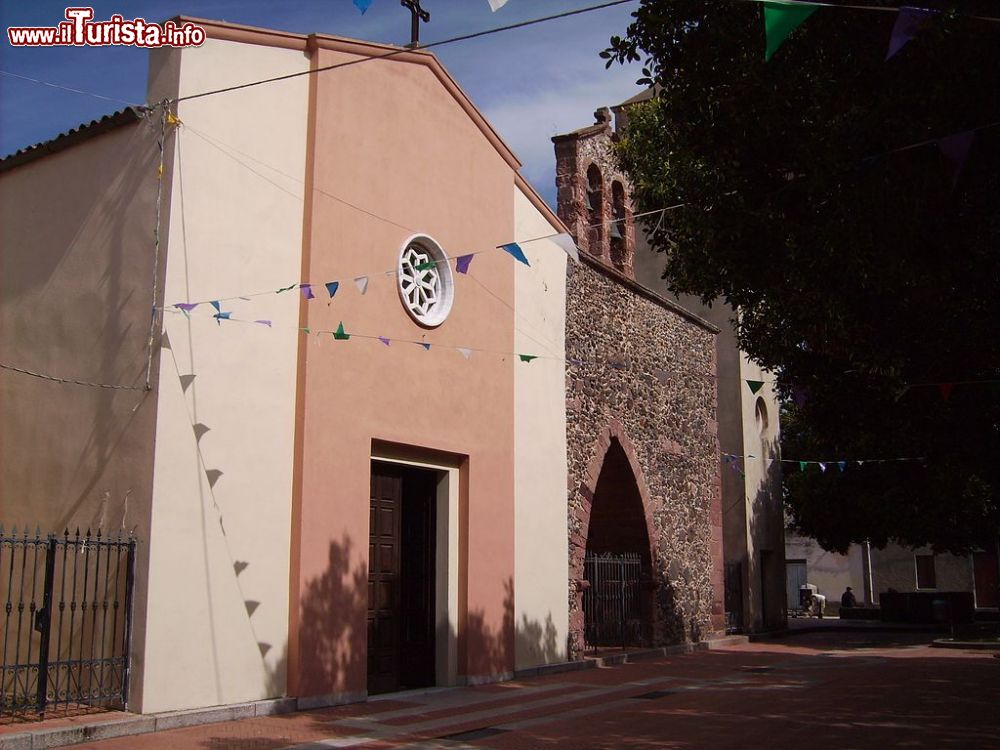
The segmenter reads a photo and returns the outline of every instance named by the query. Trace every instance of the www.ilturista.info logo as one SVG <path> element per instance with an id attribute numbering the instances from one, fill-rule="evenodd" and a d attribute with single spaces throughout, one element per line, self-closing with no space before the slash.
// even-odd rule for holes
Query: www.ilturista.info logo
<path id="1" fill-rule="evenodd" d="M 69 7 L 64 10 L 66 20 L 52 27 L 8 27 L 7 32 L 11 46 L 109 46 L 114 45 L 148 47 L 179 47 L 200 46 L 206 39 L 205 30 L 200 26 L 187 22 L 180 24 L 170 21 L 159 24 L 148 22 L 141 18 L 127 19 L 116 13 L 107 21 L 93 22 L 94 10 L 90 7 Z"/>

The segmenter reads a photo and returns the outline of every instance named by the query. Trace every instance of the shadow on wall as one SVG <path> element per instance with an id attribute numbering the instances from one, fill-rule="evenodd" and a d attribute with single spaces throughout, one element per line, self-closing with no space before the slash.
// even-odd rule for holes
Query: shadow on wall
<path id="1" fill-rule="evenodd" d="M 367 586 L 368 571 L 361 565 L 349 568 L 354 554 L 351 540 L 345 536 L 340 543 L 332 540 L 329 547 L 326 572 L 308 582 L 301 596 L 298 636 L 302 651 L 299 682 L 303 695 L 318 695 L 351 690 L 350 681 L 366 675 L 366 617 L 368 602 Z M 365 688 L 353 686 L 355 691 Z"/>
<path id="2" fill-rule="evenodd" d="M 495 629 L 486 622 L 484 611 L 480 610 L 469 612 L 464 637 L 459 636 L 459 653 L 461 654 L 464 640 L 467 657 L 467 667 L 466 674 L 472 677 L 483 677 L 513 672 L 514 661 L 514 593 L 513 580 L 508 577 L 504 584 L 503 614 L 500 629 Z"/>
<path id="3" fill-rule="evenodd" d="M 367 649 L 368 570 L 361 564 L 350 567 L 356 555 L 351 539 L 345 537 L 330 543 L 326 570 L 307 584 L 301 598 L 298 636 L 301 650 L 299 689 L 300 695 L 359 694 L 366 690 Z M 515 640 L 524 653 L 534 654 L 541 663 L 563 660 L 551 615 L 544 623 L 525 619 L 515 628 L 513 579 L 508 577 L 504 582 L 503 614 L 499 626 L 490 623 L 482 609 L 469 611 L 466 626 L 461 634 L 448 627 L 447 642 L 459 644 L 459 677 L 486 678 L 509 675 L 514 669 Z M 281 693 L 286 653 L 272 674 L 271 694 Z M 461 655 L 463 647 L 467 655 L 466 667 L 463 674 Z"/>
<path id="4" fill-rule="evenodd" d="M 534 620 L 529 620 L 527 615 L 522 615 L 521 621 L 517 623 L 515 634 L 516 642 L 516 653 L 527 663 L 534 665 L 550 664 L 565 661 L 566 653 L 559 643 L 557 631 L 550 612 L 546 617 L 544 623 Z"/>
<path id="5" fill-rule="evenodd" d="M 778 443 L 773 439 L 763 439 L 760 454 L 756 460 L 763 463 L 762 479 L 748 505 L 748 528 L 756 553 L 747 563 L 747 590 L 755 602 L 761 602 L 761 593 L 766 611 L 760 612 L 759 605 L 751 606 L 751 612 L 756 612 L 761 619 L 759 629 L 756 622 L 747 623 L 753 629 L 771 630 L 785 627 L 787 611 L 785 579 L 784 538 L 784 520 L 781 489 L 782 473 Z M 769 551 L 770 556 L 766 571 L 762 569 L 761 550 Z M 767 460 L 774 458 L 768 466 Z"/>

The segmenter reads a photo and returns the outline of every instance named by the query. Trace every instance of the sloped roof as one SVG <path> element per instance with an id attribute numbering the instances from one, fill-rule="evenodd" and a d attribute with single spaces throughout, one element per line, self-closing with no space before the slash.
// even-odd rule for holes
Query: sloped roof
<path id="1" fill-rule="evenodd" d="M 128 107 L 63 132 L 47 140 L 21 148 L 10 154 L 0 158 L 0 172 L 6 171 L 43 156 L 68 148 L 81 141 L 124 125 L 137 122 L 146 115 L 146 109 L 138 107 Z"/>

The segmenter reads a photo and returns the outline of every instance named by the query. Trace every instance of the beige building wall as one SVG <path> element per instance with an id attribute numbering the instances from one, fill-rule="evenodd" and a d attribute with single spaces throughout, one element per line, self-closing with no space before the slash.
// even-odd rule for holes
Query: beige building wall
<path id="1" fill-rule="evenodd" d="M 771 374 L 751 362 L 741 350 L 739 354 L 739 382 L 741 401 L 743 456 L 741 464 L 744 473 L 745 533 L 748 589 L 745 601 L 749 608 L 747 620 L 755 631 L 785 627 L 784 536 L 781 490 L 779 408 Z M 764 385 L 754 395 L 747 384 L 748 380 L 763 381 Z"/>
<path id="2" fill-rule="evenodd" d="M 300 281 L 306 132 L 308 117 L 308 76 L 295 79 L 179 103 L 177 113 L 184 125 L 175 133 L 169 243 L 166 255 L 165 303 L 205 301 L 188 316 L 168 307 L 164 322 L 166 350 L 161 363 L 153 497 L 147 636 L 136 693 L 143 713 L 254 700 L 283 695 L 286 690 L 290 524 L 299 304 L 298 289 L 275 295 L 272 290 Z M 154 54 L 151 67 L 152 97 L 190 94 L 250 80 L 306 70 L 308 61 L 302 51 L 210 40 L 202 48 Z M 233 319 L 215 321 L 210 300 L 216 300 Z"/>
<path id="3" fill-rule="evenodd" d="M 567 468 L 565 370 L 566 252 L 550 240 L 526 241 L 522 246 L 531 266 L 515 263 L 515 352 L 540 355 L 529 363 L 514 363 L 515 499 L 515 667 L 520 668 L 567 660 L 568 605 Z M 524 241 L 558 232 L 519 189 L 515 187 L 514 206 L 514 240 Z"/>
<path id="4" fill-rule="evenodd" d="M 0 172 L 0 359 L 4 364 L 58 377 L 132 387 L 136 390 L 109 389 L 58 383 L 7 370 L 0 371 L 0 523 L 61 533 L 65 528 L 111 532 L 135 530 L 142 540 L 148 521 L 155 397 L 144 391 L 152 282 L 157 153 L 155 131 L 142 121 L 120 126 L 67 148 Z"/>
<path id="5" fill-rule="evenodd" d="M 56 533 L 103 529 L 103 534 L 134 533 L 138 540 L 133 643 L 137 651 L 143 644 L 150 503 L 157 392 L 144 390 L 152 300 L 153 242 L 158 156 L 155 130 L 142 121 L 133 122 L 0 172 L 0 359 L 4 364 L 58 377 L 135 388 L 129 391 L 58 383 L 7 370 L 0 371 L 0 521 L 5 528 Z M 152 388 L 156 388 L 158 352 L 153 348 Z"/>
<path id="6" fill-rule="evenodd" d="M 846 555 L 825 550 L 813 538 L 788 535 L 785 544 L 785 556 L 787 561 L 806 561 L 806 582 L 817 586 L 817 592 L 827 597 L 826 615 L 836 615 L 839 610 L 840 597 L 845 591 L 847 586 L 851 586 L 859 604 L 864 603 L 866 587 L 864 569 L 864 545 L 851 545 Z M 797 596 L 797 593 L 789 591 L 788 596 Z"/>
<path id="7" fill-rule="evenodd" d="M 928 591 L 955 592 L 974 592 L 974 570 L 971 556 L 959 556 L 948 554 L 935 554 L 930 547 L 911 548 L 890 544 L 882 549 L 873 548 L 871 552 L 872 562 L 872 575 L 876 601 L 880 595 L 891 588 L 899 592 Z M 933 588 L 917 588 L 915 555 L 934 555 L 935 584 Z"/>

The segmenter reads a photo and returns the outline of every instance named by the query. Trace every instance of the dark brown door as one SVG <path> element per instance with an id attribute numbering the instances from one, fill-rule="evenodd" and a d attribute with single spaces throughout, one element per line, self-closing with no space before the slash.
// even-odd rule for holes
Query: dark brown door
<path id="1" fill-rule="evenodd" d="M 399 688 L 400 586 L 401 559 L 400 554 L 400 542 L 403 470 L 392 465 L 373 463 L 371 479 L 370 530 L 368 595 L 368 692 L 372 694 L 395 691 Z"/>
<path id="2" fill-rule="evenodd" d="M 997 556 L 996 552 L 974 552 L 974 572 L 976 607 L 996 607 L 998 599 L 997 579 L 998 575 Z"/>
<path id="3" fill-rule="evenodd" d="M 435 576 L 435 506 L 437 477 L 435 473 L 427 470 L 409 469 L 404 474 L 402 520 L 401 585 L 401 652 L 400 681 L 403 688 L 412 688 L 435 685 L 434 632 Z"/>
<path id="4" fill-rule="evenodd" d="M 435 580 L 435 512 L 437 476 L 435 472 L 373 461 L 371 473 L 368 602 L 368 693 L 374 694 L 435 684 L 434 584 Z"/>

